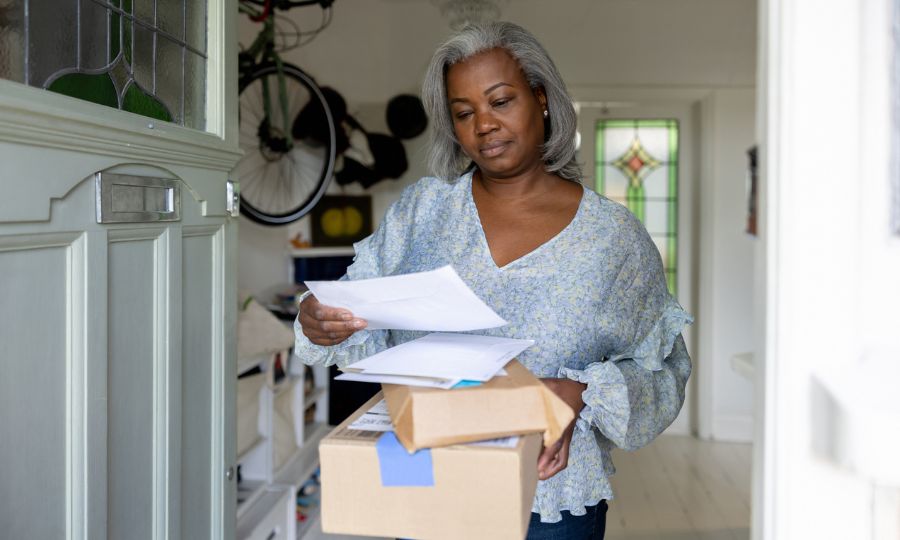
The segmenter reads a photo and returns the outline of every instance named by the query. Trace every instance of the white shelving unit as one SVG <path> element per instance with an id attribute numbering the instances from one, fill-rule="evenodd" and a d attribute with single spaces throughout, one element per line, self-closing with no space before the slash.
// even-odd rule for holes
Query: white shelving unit
<path id="1" fill-rule="evenodd" d="M 306 392 L 307 368 L 297 358 L 290 356 L 286 377 L 280 383 L 264 385 L 259 396 L 259 440 L 238 456 L 242 480 L 239 486 L 239 502 L 237 508 L 237 540 L 301 539 L 314 540 L 322 537 L 319 507 L 310 508 L 305 521 L 298 523 L 296 519 L 296 492 L 312 475 L 319 464 L 318 443 L 332 428 L 328 424 L 328 368 L 321 366 L 311 366 L 314 386 Z M 353 246 L 294 249 L 289 252 L 292 258 L 305 258 L 354 256 Z M 239 375 L 261 364 L 266 366 L 267 358 L 240 361 L 238 368 Z M 316 406 L 313 422 L 305 423 L 305 413 L 312 405 Z"/>
<path id="2" fill-rule="evenodd" d="M 355 254 L 353 246 L 337 246 L 335 247 L 314 247 L 298 249 L 292 249 L 290 252 L 290 256 L 298 258 L 321 257 L 346 256 L 352 256 Z"/>
<path id="3" fill-rule="evenodd" d="M 259 440 L 237 457 L 242 476 L 238 492 L 237 519 L 237 540 L 258 540 L 303 538 L 310 526 L 318 520 L 318 509 L 313 509 L 312 515 L 301 524 L 296 521 L 296 492 L 313 473 L 318 465 L 318 443 L 330 430 L 327 421 L 328 380 L 325 366 L 311 366 L 314 385 L 308 393 L 305 388 L 307 369 L 295 358 L 291 356 L 286 376 L 276 384 L 263 386 L 259 395 Z M 316 406 L 313 422 L 305 423 L 305 413 L 312 405 Z M 245 363 L 241 367 L 244 372 L 256 366 Z"/>

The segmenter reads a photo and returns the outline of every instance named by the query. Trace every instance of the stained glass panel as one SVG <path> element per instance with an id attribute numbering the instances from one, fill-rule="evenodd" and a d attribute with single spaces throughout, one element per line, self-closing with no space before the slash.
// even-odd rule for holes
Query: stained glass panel
<path id="1" fill-rule="evenodd" d="M 596 127 L 596 190 L 601 194 L 624 205 L 643 222 L 660 252 L 669 289 L 673 295 L 677 293 L 678 199 L 678 124 L 676 120 L 617 120 L 599 120 Z"/>
<path id="2" fill-rule="evenodd" d="M 0 77 L 85 100 L 202 130 L 205 125 L 207 4 L 205 0 L 28 0 L 24 2 L 0 0 Z"/>

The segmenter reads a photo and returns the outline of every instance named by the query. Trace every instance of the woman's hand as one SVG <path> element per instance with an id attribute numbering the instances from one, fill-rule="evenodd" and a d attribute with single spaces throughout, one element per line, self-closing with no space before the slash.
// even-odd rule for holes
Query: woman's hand
<path id="1" fill-rule="evenodd" d="M 299 305 L 299 321 L 304 334 L 312 343 L 322 346 L 332 346 L 341 343 L 357 331 L 365 328 L 367 324 L 365 320 L 354 318 L 352 313 L 345 309 L 326 306 L 320 303 L 314 295 L 310 295 Z"/>
<path id="2" fill-rule="evenodd" d="M 538 459 L 538 467 L 539 479 L 545 480 L 550 478 L 567 467 L 570 446 L 577 418 L 584 404 L 581 396 L 587 385 L 568 379 L 546 378 L 541 381 L 572 408 L 575 413 L 575 417 L 555 444 L 550 447 L 544 447 Z"/>

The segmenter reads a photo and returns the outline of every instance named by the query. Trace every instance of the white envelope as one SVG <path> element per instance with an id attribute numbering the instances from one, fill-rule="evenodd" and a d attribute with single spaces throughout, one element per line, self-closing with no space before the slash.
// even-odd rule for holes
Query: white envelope
<path id="1" fill-rule="evenodd" d="M 398 345 L 342 368 L 343 372 L 370 375 L 384 375 L 406 377 L 429 378 L 444 382 L 464 380 L 485 382 L 501 371 L 507 362 L 532 345 L 535 341 L 498 337 L 464 334 L 433 333 L 421 338 Z"/>
<path id="2" fill-rule="evenodd" d="M 508 323 L 498 315 L 471 290 L 450 265 L 431 271 L 363 280 L 323 281 L 306 281 L 306 285 L 323 305 L 348 309 L 357 317 L 367 321 L 369 329 L 382 329 L 436 331 L 469 331 L 503 326 Z"/>
<path id="3" fill-rule="evenodd" d="M 448 389 L 452 388 L 462 380 L 458 378 L 454 379 L 445 379 L 426 377 L 420 377 L 402 376 L 378 374 L 370 374 L 363 372 L 354 372 L 345 372 L 335 377 L 335 380 L 343 380 L 359 382 L 381 383 L 444 389 Z"/>

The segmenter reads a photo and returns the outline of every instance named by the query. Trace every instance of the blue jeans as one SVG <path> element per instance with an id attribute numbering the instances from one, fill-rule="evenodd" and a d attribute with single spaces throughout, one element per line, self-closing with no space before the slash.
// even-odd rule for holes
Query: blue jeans
<path id="1" fill-rule="evenodd" d="M 556 523 L 541 523 L 539 514 L 532 513 L 526 540 L 603 540 L 605 531 L 607 504 L 605 500 L 601 500 L 598 505 L 585 508 L 588 512 L 583 516 L 573 516 L 567 511 L 561 512 L 562 520 Z"/>

